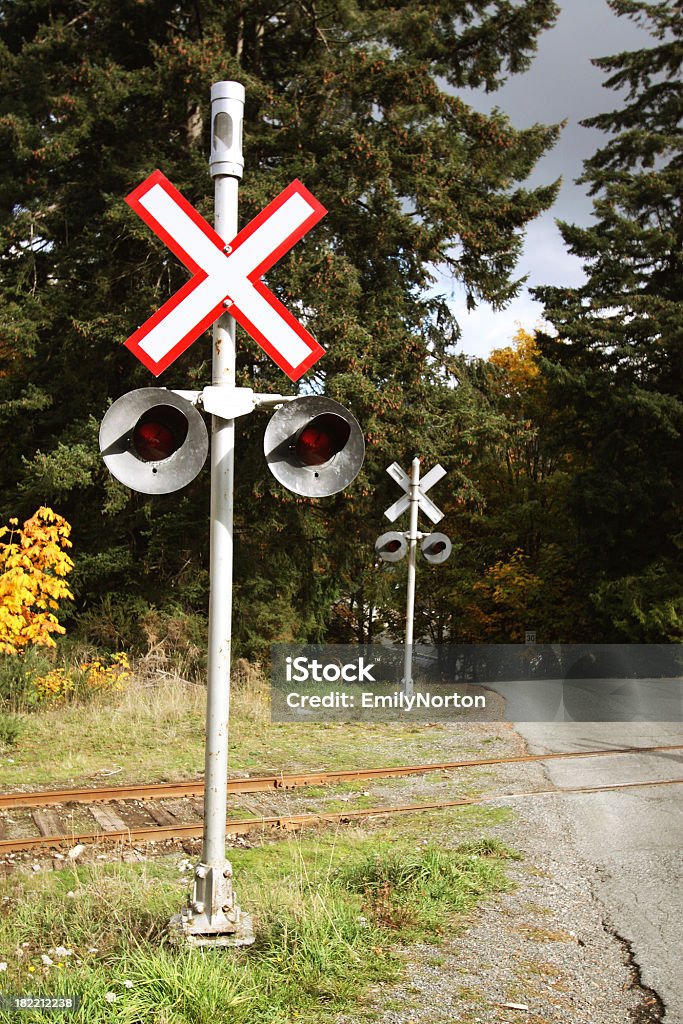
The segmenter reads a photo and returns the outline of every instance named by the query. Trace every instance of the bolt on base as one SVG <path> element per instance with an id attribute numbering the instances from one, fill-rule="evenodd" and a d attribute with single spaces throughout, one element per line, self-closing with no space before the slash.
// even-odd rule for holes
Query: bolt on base
<path id="1" fill-rule="evenodd" d="M 242 912 L 236 901 L 232 885 L 232 866 L 226 859 L 219 868 L 200 863 L 196 866 L 193 892 L 186 906 L 177 914 L 172 917 L 168 927 L 176 941 L 185 940 L 192 945 L 202 945 L 239 946 L 252 944 L 255 939 L 251 917 Z"/>

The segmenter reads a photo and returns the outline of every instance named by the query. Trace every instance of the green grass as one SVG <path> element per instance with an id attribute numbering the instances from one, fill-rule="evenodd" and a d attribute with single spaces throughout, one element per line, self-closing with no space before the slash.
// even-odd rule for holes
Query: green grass
<path id="1" fill-rule="evenodd" d="M 469 912 L 484 895 L 507 888 L 499 861 L 519 856 L 497 840 L 481 840 L 464 844 L 455 851 L 429 845 L 418 850 L 391 847 L 387 850 L 373 851 L 360 860 L 346 864 L 338 876 L 349 892 L 362 894 L 375 919 L 393 927 L 400 927 L 409 938 L 418 939 L 426 933 L 439 934 L 445 922 L 443 908 L 462 914 Z"/>
<path id="2" fill-rule="evenodd" d="M 397 978 L 403 967 L 393 951 L 397 943 L 451 931 L 459 913 L 469 911 L 483 898 L 509 887 L 503 861 L 513 853 L 487 839 L 476 854 L 471 844 L 451 851 L 431 846 L 415 850 L 416 830 L 409 841 L 380 841 L 359 831 L 279 843 L 232 853 L 239 902 L 256 919 L 256 945 L 244 950 L 189 949 L 168 944 L 166 921 L 184 902 L 188 881 L 178 875 L 178 855 L 138 864 L 96 864 L 33 876 L 16 872 L 0 885 L 0 960 L 8 965 L 0 975 L 0 990 L 23 995 L 81 995 L 82 1006 L 67 1018 L 71 1024 L 216 1024 L 282 1024 L 331 1022 L 338 1012 L 359 1009 L 368 986 Z M 55 1016 L 32 1011 L 31 1021 L 54 1021 Z"/>
<path id="3" fill-rule="evenodd" d="M 505 861 L 513 854 L 494 839 L 482 839 L 482 831 L 502 825 L 513 815 L 509 808 L 469 806 L 392 818 L 390 834 L 381 819 L 357 828 L 324 831 L 311 838 L 281 840 L 232 852 L 238 901 L 255 918 L 258 942 L 247 950 L 193 950 L 169 944 L 166 925 L 185 901 L 189 882 L 177 869 L 182 855 L 158 856 L 141 864 L 97 863 L 34 875 L 17 870 L 0 883 L 0 969 L 0 992 L 24 995 L 82 995 L 82 1007 L 68 1018 L 31 1011 L 31 1021 L 69 1020 L 69 1024 L 221 1024 L 331 1024 L 338 1011 L 367 1016 L 362 994 L 371 986 L 397 977 L 404 963 L 392 952 L 399 943 L 450 933 L 479 900 L 506 887 Z M 203 770 L 205 689 L 168 672 L 140 673 L 124 691 L 51 708 L 21 709 L 23 730 L 0 753 L 0 790 L 40 786 L 118 784 L 198 777 Z M 323 723 L 306 725 L 270 723 L 267 680 L 243 666 L 232 689 L 230 771 L 260 773 L 420 763 L 476 757 L 481 743 L 514 741 L 510 729 L 441 724 L 430 727 L 388 723 Z M 356 782 L 299 791 L 301 800 L 327 798 L 341 809 L 377 804 L 391 781 L 373 783 L 371 797 Z M 424 844 L 423 836 L 459 837 L 465 841 L 453 852 Z M 0 1021 L 17 1019 L 0 1013 Z"/>

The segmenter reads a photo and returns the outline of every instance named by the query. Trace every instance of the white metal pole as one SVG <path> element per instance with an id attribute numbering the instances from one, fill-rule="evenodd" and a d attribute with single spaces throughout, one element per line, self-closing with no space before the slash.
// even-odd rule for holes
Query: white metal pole
<path id="1" fill-rule="evenodd" d="M 225 827 L 227 812 L 227 772 L 230 687 L 233 556 L 234 446 L 235 421 L 214 415 L 212 419 L 210 541 L 210 581 L 204 813 L 204 863 L 216 863 L 225 856 Z M 235 388 L 235 319 L 224 313 L 213 326 L 212 386 Z M 225 240 L 232 240 L 237 233 L 237 197 L 239 178 L 220 174 L 215 179 L 215 230 Z"/>
<path id="2" fill-rule="evenodd" d="M 210 581 L 203 849 L 201 862 L 197 865 L 189 914 L 184 915 L 183 930 L 190 939 L 202 944 L 247 944 L 253 941 L 251 922 L 237 905 L 232 888 L 232 869 L 226 858 L 225 840 L 227 808 L 228 739 L 230 684 L 233 561 L 234 421 L 214 414 L 212 418 L 210 540 Z M 242 133 L 245 88 L 237 82 L 218 82 L 211 88 L 211 115 L 212 121 L 210 169 L 215 182 L 215 230 L 228 244 L 238 232 L 238 184 L 243 172 Z M 227 312 L 215 323 L 213 332 L 212 386 L 228 389 L 235 389 L 235 321 Z"/>
<path id="3" fill-rule="evenodd" d="M 409 504 L 410 514 L 408 539 L 409 543 L 406 612 L 406 623 L 403 680 L 405 694 L 410 696 L 413 692 L 412 661 L 412 654 L 414 627 L 415 586 L 416 574 L 416 554 L 418 535 L 417 531 L 420 469 L 420 460 L 417 456 L 412 460 L 409 496 Z"/>

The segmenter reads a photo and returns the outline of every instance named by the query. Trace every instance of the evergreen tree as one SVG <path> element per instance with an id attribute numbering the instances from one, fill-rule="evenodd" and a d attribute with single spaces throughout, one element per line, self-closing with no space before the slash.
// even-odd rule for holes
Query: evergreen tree
<path id="1" fill-rule="evenodd" d="M 539 338 L 563 426 L 561 444 L 569 444 L 576 462 L 571 503 L 580 542 L 575 571 L 584 578 L 596 610 L 595 639 L 643 641 L 680 640 L 683 635 L 683 575 L 681 571 L 681 454 L 683 338 L 681 307 L 683 163 L 681 149 L 683 18 L 679 1 L 607 0 L 614 11 L 646 25 L 655 45 L 594 61 L 607 75 L 605 87 L 627 91 L 617 109 L 583 122 L 610 134 L 606 144 L 585 162 L 583 178 L 594 198 L 594 223 L 586 228 L 560 224 L 566 245 L 583 260 L 588 281 L 578 289 L 543 288 L 537 291 L 559 336 Z"/>
<path id="2" fill-rule="evenodd" d="M 435 641 L 513 643 L 524 639 L 525 630 L 533 628 L 544 642 L 571 642 L 589 638 L 586 597 L 572 571 L 575 543 L 571 518 L 567 512 L 566 492 L 571 480 L 572 462 L 555 441 L 558 413 L 549 402 L 547 383 L 540 371 L 535 337 L 520 328 L 509 347 L 494 350 L 488 360 L 466 362 L 458 394 L 459 450 L 452 455 L 451 466 L 457 467 L 455 489 L 443 508 L 448 514 L 442 527 L 454 541 L 454 553 L 447 563 L 432 567 L 420 564 L 418 622 L 423 635 Z"/>
<path id="3" fill-rule="evenodd" d="M 427 3 L 338 0 L 226 3 L 210 0 L 19 0 L 0 4 L 0 394 L 1 502 L 15 515 L 49 499 L 74 524 L 74 587 L 83 613 L 99 595 L 120 593 L 127 609 L 135 598 L 201 608 L 207 592 L 206 473 L 181 494 L 150 501 L 113 483 L 100 463 L 96 428 L 108 403 L 129 389 L 152 383 L 121 342 L 186 279 L 184 270 L 122 201 L 157 165 L 210 221 L 213 187 L 207 171 L 210 83 L 231 78 L 246 85 L 245 173 L 240 193 L 240 223 L 245 223 L 295 177 L 300 177 L 331 212 L 269 275 L 269 284 L 328 350 L 303 386 L 349 404 L 368 434 L 367 466 L 354 488 L 317 506 L 284 494 L 268 476 L 260 451 L 264 423 L 256 414 L 239 423 L 238 563 L 237 624 L 249 644 L 275 636 L 321 637 L 336 599 L 373 563 L 365 525 L 375 513 L 374 490 L 389 461 L 411 457 L 420 444 L 448 445 L 430 429 L 430 379 L 445 386 L 447 354 L 459 331 L 443 299 L 427 295 L 433 266 L 444 263 L 464 286 L 471 304 L 483 298 L 501 306 L 519 287 L 512 277 L 524 226 L 553 200 L 554 187 L 530 189 L 521 184 L 558 133 L 554 126 L 515 131 L 502 113 L 478 115 L 452 92 L 462 86 L 494 87 L 529 64 L 539 34 L 557 15 L 554 0 L 431 0 Z M 243 332 L 238 333 L 238 383 L 281 392 L 282 375 Z M 200 387 L 208 381 L 207 345 L 198 342 L 159 379 L 167 387 Z M 115 599 L 108 597 L 113 630 L 119 630 Z"/>

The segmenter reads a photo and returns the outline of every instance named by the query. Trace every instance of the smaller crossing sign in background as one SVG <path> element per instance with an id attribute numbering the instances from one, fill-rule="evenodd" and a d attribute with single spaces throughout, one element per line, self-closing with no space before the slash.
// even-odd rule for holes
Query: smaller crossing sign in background
<path id="1" fill-rule="evenodd" d="M 425 492 L 446 475 L 446 470 L 438 463 L 419 480 L 418 497 L 418 508 L 436 525 L 443 517 L 443 513 L 427 496 Z M 384 514 L 392 523 L 409 508 L 410 477 L 395 461 L 387 468 L 387 472 L 395 482 L 399 484 L 406 493 L 384 512 Z"/>
<path id="2" fill-rule="evenodd" d="M 298 180 L 293 182 L 227 244 L 158 169 L 129 195 L 126 201 L 192 273 L 192 277 L 124 343 L 156 377 L 179 356 L 223 313 L 229 312 L 293 381 L 297 380 L 325 353 L 320 345 L 265 285 L 261 278 L 327 211 Z"/>

